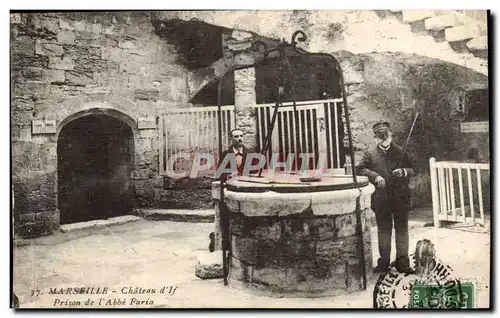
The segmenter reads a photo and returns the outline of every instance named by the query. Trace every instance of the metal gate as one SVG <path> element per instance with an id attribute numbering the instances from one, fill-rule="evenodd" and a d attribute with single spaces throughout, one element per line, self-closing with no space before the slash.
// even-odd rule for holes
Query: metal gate
<path id="1" fill-rule="evenodd" d="M 165 175 L 172 171 L 176 173 L 185 172 L 189 172 L 196 157 L 196 153 L 209 154 L 214 158 L 214 164 L 211 169 L 202 171 L 200 175 L 206 174 L 208 176 L 214 175 L 219 152 L 218 145 L 218 106 L 211 106 L 209 107 L 200 107 L 180 109 L 171 109 L 161 115 L 159 119 L 159 129 L 160 151 L 159 155 L 160 169 L 159 168 L 160 175 Z M 230 132 L 234 127 L 234 106 L 222 106 L 222 146 L 224 151 L 230 144 Z"/>
<path id="2" fill-rule="evenodd" d="M 342 110 L 342 99 L 321 100 L 297 102 L 298 120 L 294 116 L 293 103 L 284 103 L 279 108 L 275 127 L 274 127 L 270 145 L 266 158 L 269 164 L 272 154 L 282 154 L 285 158 L 291 153 L 296 153 L 297 140 L 300 136 L 301 153 L 309 153 L 313 157 L 308 168 L 315 169 L 321 154 L 325 159 L 325 169 L 342 168 L 344 161 Z M 214 164 L 211 169 L 202 171 L 205 175 L 210 176 L 214 174 L 218 160 L 218 106 L 211 106 L 168 110 L 159 117 L 159 136 L 160 146 L 159 155 L 160 175 L 166 175 L 170 169 L 176 173 L 181 172 L 189 172 L 197 153 L 211 154 L 214 159 Z M 257 129 L 257 151 L 262 147 L 276 105 L 272 103 L 255 105 Z M 234 106 L 222 106 L 222 125 L 223 151 L 230 146 L 230 132 L 235 126 Z M 294 169 L 300 169 L 300 165 L 295 165 Z M 299 133 L 296 133 L 296 126 Z"/>
<path id="3" fill-rule="evenodd" d="M 343 137 L 344 133 L 342 121 L 342 99 L 330 99 L 326 100 L 320 100 L 296 102 L 297 119 L 294 115 L 293 102 L 288 102 L 279 107 L 276 123 L 273 131 L 269 151 L 265 156 L 269 164 L 272 154 L 281 154 L 280 161 L 284 161 L 290 153 L 298 153 L 297 145 L 299 144 L 301 153 L 309 153 L 313 159 L 309 165 L 309 169 L 316 169 L 320 156 L 324 156 L 326 160 L 324 167 L 329 169 L 342 168 L 344 161 Z M 275 103 L 255 105 L 257 121 L 257 143 L 260 150 L 264 143 L 268 128 L 274 112 Z M 300 165 L 296 164 L 292 167 L 296 170 L 300 169 Z"/>

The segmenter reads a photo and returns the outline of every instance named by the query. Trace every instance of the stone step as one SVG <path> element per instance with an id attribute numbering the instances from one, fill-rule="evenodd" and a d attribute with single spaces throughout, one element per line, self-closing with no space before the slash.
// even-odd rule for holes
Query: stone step
<path id="1" fill-rule="evenodd" d="M 487 50 L 488 48 L 488 37 L 486 36 L 481 36 L 479 37 L 473 38 L 472 40 L 468 41 L 466 45 L 467 45 L 468 49 L 472 51 L 478 51 Z"/>
<path id="2" fill-rule="evenodd" d="M 427 31 L 434 37 L 434 40 L 438 43 L 444 42 L 446 41 L 445 34 L 445 30 L 429 30 L 431 31 Z"/>
<path id="3" fill-rule="evenodd" d="M 114 225 L 120 225 L 140 220 L 140 218 L 134 215 L 126 215 L 124 216 L 115 217 L 104 220 L 95 220 L 91 221 L 74 223 L 70 224 L 65 224 L 60 226 L 60 230 L 64 233 L 73 231 L 84 230 L 92 228 L 100 228 L 109 226 Z"/>
<path id="4" fill-rule="evenodd" d="M 463 41 L 448 42 L 450 46 L 455 52 L 459 53 L 463 53 L 465 54 L 470 53 L 470 52 L 466 44 L 469 41 L 467 40 L 461 40 Z"/>
<path id="5" fill-rule="evenodd" d="M 197 210 L 168 209 L 158 209 L 138 208 L 133 210 L 137 215 L 145 219 L 158 221 L 165 220 L 182 222 L 203 223 L 214 223 L 215 209 Z"/>
<path id="6" fill-rule="evenodd" d="M 404 10 L 403 13 L 403 22 L 410 23 L 410 22 L 414 22 L 435 16 L 435 11 L 433 10 Z"/>
<path id="7" fill-rule="evenodd" d="M 407 23 L 410 25 L 411 31 L 417 35 L 421 35 L 420 36 L 429 34 L 428 31 L 425 26 L 424 20 L 420 20 L 418 21 Z"/>
<path id="8" fill-rule="evenodd" d="M 457 42 L 472 39 L 481 36 L 482 31 L 482 27 L 478 24 L 467 24 L 465 25 L 457 26 L 445 29 L 445 37 L 448 42 Z"/>
<path id="9" fill-rule="evenodd" d="M 466 16 L 468 20 L 471 20 L 476 21 L 483 24 L 487 24 L 487 10 L 463 10 L 459 12 Z"/>
<path id="10" fill-rule="evenodd" d="M 436 16 L 429 18 L 425 19 L 425 28 L 428 30 L 434 30 L 436 31 L 443 30 L 450 27 L 458 26 L 464 22 L 464 17 L 459 14 L 455 12 L 453 12 L 443 15 Z"/>
<path id="11" fill-rule="evenodd" d="M 488 59 L 488 50 L 482 50 L 480 51 L 471 51 L 474 56 L 482 59 L 487 61 Z"/>

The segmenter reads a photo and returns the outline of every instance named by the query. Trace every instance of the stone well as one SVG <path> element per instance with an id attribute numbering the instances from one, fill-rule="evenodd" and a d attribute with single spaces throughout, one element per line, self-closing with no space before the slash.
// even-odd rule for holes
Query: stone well
<path id="1" fill-rule="evenodd" d="M 249 290 L 257 294 L 280 297 L 316 297 L 338 295 L 363 289 L 363 265 L 368 276 L 372 271 L 372 258 L 370 232 L 372 221 L 372 212 L 370 208 L 370 199 L 374 188 L 365 177 L 359 177 L 356 185 L 349 176 L 341 176 L 323 177 L 321 181 L 308 183 L 300 182 L 297 175 L 285 183 L 265 183 L 239 178 L 228 180 L 225 192 L 225 200 L 231 216 L 230 227 L 231 251 L 229 277 L 230 286 Z M 357 226 L 356 210 L 357 200 L 359 200 L 361 227 Z"/>

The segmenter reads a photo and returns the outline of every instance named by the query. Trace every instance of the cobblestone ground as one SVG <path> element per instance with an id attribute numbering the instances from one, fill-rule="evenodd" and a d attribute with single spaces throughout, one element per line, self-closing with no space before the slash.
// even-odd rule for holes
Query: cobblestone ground
<path id="1" fill-rule="evenodd" d="M 170 308 L 228 307 L 245 308 L 312 308 L 372 308 L 374 281 L 369 281 L 367 290 L 335 297 L 309 299 L 293 298 L 271 298 L 253 295 L 247 292 L 224 286 L 221 279 L 202 280 L 193 275 L 197 256 L 207 251 L 209 233 L 213 228 L 212 224 L 140 220 L 135 222 L 102 228 L 65 233 L 37 239 L 28 245 L 14 247 L 14 292 L 19 296 L 21 308 L 44 307 L 118 307 L 147 308 L 151 307 Z M 476 307 L 485 307 L 489 305 L 490 234 L 462 228 L 451 229 L 426 227 L 410 229 L 410 245 L 412 250 L 419 239 L 426 238 L 434 241 L 438 258 L 451 267 L 456 275 L 464 280 L 473 281 L 478 286 Z M 107 287 L 109 291 L 104 295 L 60 295 L 50 294 L 51 289 L 88 286 Z M 155 290 L 156 294 L 130 294 L 136 287 Z M 374 246 L 374 261 L 378 256 L 376 250 L 376 228 L 371 232 Z"/>

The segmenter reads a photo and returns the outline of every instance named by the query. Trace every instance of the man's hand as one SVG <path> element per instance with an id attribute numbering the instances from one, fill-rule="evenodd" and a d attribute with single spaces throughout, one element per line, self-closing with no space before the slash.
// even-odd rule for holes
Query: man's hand
<path id="1" fill-rule="evenodd" d="M 384 178 L 380 176 L 377 176 L 375 179 L 375 183 L 377 187 L 382 188 L 384 188 L 386 184 Z"/>
<path id="2" fill-rule="evenodd" d="M 392 171 L 392 175 L 396 177 L 403 177 L 404 174 L 403 169 L 397 168 L 399 169 L 396 169 Z"/>

